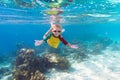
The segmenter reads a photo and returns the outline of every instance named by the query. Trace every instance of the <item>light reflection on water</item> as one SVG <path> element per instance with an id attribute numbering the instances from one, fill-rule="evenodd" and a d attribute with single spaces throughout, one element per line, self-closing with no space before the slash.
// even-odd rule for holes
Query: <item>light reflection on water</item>
<path id="1" fill-rule="evenodd" d="M 78 0 L 74 0 L 70 5 L 66 7 L 62 7 L 62 8 L 64 11 L 63 15 L 62 13 L 61 15 L 62 19 L 64 19 L 65 20 L 61 23 L 70 24 L 72 22 L 74 24 L 83 24 L 100 23 L 109 23 L 107 22 L 114 23 L 119 23 L 120 18 L 119 20 L 120 14 L 119 16 L 120 7 L 119 0 L 116 1 L 112 0 L 104 0 L 100 1 L 88 0 L 89 1 L 84 0 L 82 1 Z M 14 23 L 18 24 L 19 22 L 37 24 L 42 22 L 43 23 L 49 22 L 49 18 L 51 16 L 46 14 L 45 15 L 44 10 L 46 10 L 50 8 L 45 8 L 37 4 L 35 5 L 38 5 L 33 8 L 29 8 L 19 7 L 13 2 L 9 0 L 4 1 L 1 0 L 1 4 L 0 11 L 1 9 L 0 18 L 0 24 L 9 23 Z M 2 5 L 3 3 L 7 5 Z M 11 5 L 12 4 L 14 5 Z"/>

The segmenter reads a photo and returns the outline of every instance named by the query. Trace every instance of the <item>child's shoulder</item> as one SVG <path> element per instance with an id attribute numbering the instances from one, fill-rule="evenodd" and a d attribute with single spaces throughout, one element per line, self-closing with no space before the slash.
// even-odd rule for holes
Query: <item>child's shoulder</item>
<path id="1" fill-rule="evenodd" d="M 62 35 L 59 35 L 59 38 L 63 38 Z"/>

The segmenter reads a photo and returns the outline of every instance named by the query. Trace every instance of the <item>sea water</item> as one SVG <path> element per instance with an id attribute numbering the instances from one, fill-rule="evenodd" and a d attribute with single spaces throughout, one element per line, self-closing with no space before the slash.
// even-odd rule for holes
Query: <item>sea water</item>
<path id="1" fill-rule="evenodd" d="M 62 34 L 65 39 L 72 44 L 78 44 L 79 48 L 78 47 L 79 50 L 68 49 L 67 55 L 70 54 L 67 58 L 70 61 L 71 65 L 69 71 L 53 71 L 49 73 L 46 74 L 48 80 L 119 80 L 120 72 L 120 40 L 119 33 L 120 35 L 120 13 L 120 1 L 118 0 L 87 0 L 79 1 L 81 0 L 76 0 L 68 6 L 66 7 L 61 7 L 64 11 L 64 13 L 60 15 L 64 21 L 60 23 L 65 30 Z M 21 7 L 13 2 L 12 0 L 1 0 L 0 3 L 0 68 L 9 67 L 10 67 L 14 59 L 17 55 L 16 53 L 18 49 L 22 47 L 31 48 L 36 48 L 34 45 L 34 40 L 38 39 L 42 39 L 43 36 L 46 31 L 50 28 L 49 19 L 50 15 L 45 14 L 42 10 L 50 9 L 45 7 L 38 5 L 33 8 L 26 8 L 23 6 Z M 9 74 L 11 75 L 0 75 L 0 80 L 9 80 L 9 78 L 13 75 Z M 87 51 L 82 55 L 79 54 L 79 53 L 81 49 L 85 49 L 82 51 Z M 42 50 L 41 53 L 44 52 L 44 46 L 42 46 L 40 50 Z M 76 57 L 77 53 L 81 57 Z M 61 43 L 60 47 L 64 46 Z M 28 2 L 30 1 L 28 0 L 24 0 Z M 70 53 L 70 50 L 72 50 L 72 53 Z M 74 58 L 71 56 L 74 55 Z"/>

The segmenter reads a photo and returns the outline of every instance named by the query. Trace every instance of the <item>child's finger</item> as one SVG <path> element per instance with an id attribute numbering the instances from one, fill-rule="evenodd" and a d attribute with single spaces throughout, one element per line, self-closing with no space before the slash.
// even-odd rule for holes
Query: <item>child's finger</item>
<path id="1" fill-rule="evenodd" d="M 35 42 L 40 40 L 34 40 Z"/>

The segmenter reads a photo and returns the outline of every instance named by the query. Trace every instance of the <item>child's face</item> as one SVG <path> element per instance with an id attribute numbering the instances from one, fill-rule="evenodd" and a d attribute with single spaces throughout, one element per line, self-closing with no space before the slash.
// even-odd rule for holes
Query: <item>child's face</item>
<path id="1" fill-rule="evenodd" d="M 55 37 L 57 37 L 61 34 L 62 30 L 59 28 L 54 28 L 53 27 L 52 32 Z"/>

